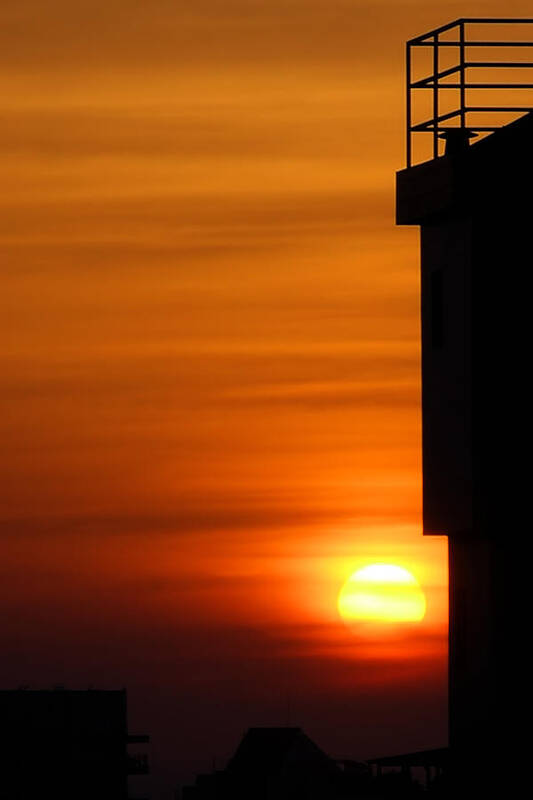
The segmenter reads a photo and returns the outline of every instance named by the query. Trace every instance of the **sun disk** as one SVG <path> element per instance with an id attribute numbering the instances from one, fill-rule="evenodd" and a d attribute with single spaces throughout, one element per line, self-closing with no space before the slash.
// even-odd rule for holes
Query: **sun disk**
<path id="1" fill-rule="evenodd" d="M 366 621 L 379 622 L 411 622 L 423 620 L 426 609 L 426 601 L 425 596 L 417 580 L 411 572 L 404 568 L 393 564 L 372 564 L 355 571 L 346 581 L 339 594 L 338 601 L 338 609 L 341 616 L 346 622 Z"/>

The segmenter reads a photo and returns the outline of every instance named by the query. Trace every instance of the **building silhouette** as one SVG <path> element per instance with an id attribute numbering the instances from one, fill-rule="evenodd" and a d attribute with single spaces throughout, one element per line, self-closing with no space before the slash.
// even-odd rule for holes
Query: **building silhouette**
<path id="1" fill-rule="evenodd" d="M 34 800 L 39 797 L 48 797 L 59 800 L 126 800 L 128 796 L 128 775 L 140 775 L 149 772 L 146 755 L 128 756 L 128 744 L 149 742 L 149 736 L 129 736 L 127 730 L 126 691 L 73 691 L 61 689 L 42 691 L 20 689 L 15 691 L 0 691 L 0 756 L 1 760 L 0 783 L 0 799 L 5 800 Z"/>
<path id="2" fill-rule="evenodd" d="M 531 371 L 531 294 L 528 269 L 532 261 L 533 189 L 533 114 L 515 99 L 518 91 L 506 76 L 497 81 L 494 74 L 501 69 L 504 76 L 532 67 L 524 53 L 533 43 L 522 37 L 517 45 L 499 32 L 510 20 L 483 20 L 482 25 L 500 25 L 496 39 L 485 42 L 484 59 L 488 48 L 505 48 L 505 57 L 492 55 L 486 91 L 498 91 L 498 102 L 488 98 L 483 106 L 471 106 L 467 94 L 474 82 L 467 70 L 481 69 L 479 35 L 470 43 L 464 32 L 473 20 L 460 20 L 408 42 L 408 167 L 397 174 L 397 223 L 421 226 L 422 391 L 423 425 L 423 522 L 425 535 L 445 534 L 449 540 L 450 608 L 449 651 L 449 720 L 451 797 L 511 796 L 522 793 L 527 777 L 512 766 L 524 761 L 526 750 L 522 722 L 528 720 L 531 694 L 527 640 L 530 606 L 526 529 L 530 519 Z M 433 158 L 413 166 L 411 138 L 426 131 L 433 136 Z M 411 48 L 429 48 L 433 71 L 421 79 L 411 76 Z M 433 102 L 432 118 L 413 123 L 413 90 L 426 89 Z M 457 109 L 442 111 L 443 84 L 456 81 Z M 457 66 L 439 67 L 440 43 L 458 52 Z M 533 35 L 532 19 L 519 21 Z M 520 91 L 528 89 L 530 102 L 532 83 L 522 82 Z M 503 106 L 506 97 L 513 97 L 513 105 Z"/>
<path id="3" fill-rule="evenodd" d="M 445 748 L 371 759 L 366 762 L 330 758 L 298 727 L 266 727 L 248 729 L 235 753 L 224 769 L 198 775 L 193 786 L 184 787 L 181 793 L 181 800 L 290 800 L 412 800 L 423 795 L 441 799 L 446 796 L 449 750 Z"/>
<path id="4" fill-rule="evenodd" d="M 355 787 L 366 785 L 371 771 L 364 765 L 353 762 L 337 762 L 329 757 L 298 727 L 265 727 L 249 729 L 224 770 L 198 776 L 194 786 L 184 788 L 182 794 L 184 800 L 258 800 L 341 800 L 354 797 Z"/>
<path id="5" fill-rule="evenodd" d="M 371 759 L 367 761 L 372 771 L 371 775 L 377 779 L 375 786 L 378 790 L 383 789 L 383 778 L 387 770 L 399 770 L 404 779 L 407 787 L 412 789 L 414 773 L 422 770 L 424 775 L 423 782 L 424 790 L 438 796 L 442 796 L 447 788 L 447 782 L 449 755 L 449 748 L 439 748 L 392 756 L 388 756 Z"/>

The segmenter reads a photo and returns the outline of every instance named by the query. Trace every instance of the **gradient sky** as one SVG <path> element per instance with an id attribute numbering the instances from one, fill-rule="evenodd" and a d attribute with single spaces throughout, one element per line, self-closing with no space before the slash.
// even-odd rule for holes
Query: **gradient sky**
<path id="1" fill-rule="evenodd" d="M 403 166 L 403 40 L 462 15 L 501 14 L 502 3 L 375 0 L 75 0 L 5 0 L 0 11 L 1 158 L 2 348 L 1 478 L 3 552 L 0 587 L 3 686 L 128 687 L 132 728 L 152 733 L 158 785 L 180 780 L 228 756 L 249 724 L 285 724 L 289 697 L 292 719 L 332 755 L 356 758 L 440 745 L 446 738 L 446 542 L 421 538 L 420 412 L 417 230 L 394 228 L 394 170 Z M 380 639 L 346 628 L 336 612 L 336 595 L 355 567 L 372 560 L 393 560 L 414 570 L 428 596 L 426 622 L 393 630 Z M 507 2 L 505 14 L 528 14 L 531 2 Z"/>

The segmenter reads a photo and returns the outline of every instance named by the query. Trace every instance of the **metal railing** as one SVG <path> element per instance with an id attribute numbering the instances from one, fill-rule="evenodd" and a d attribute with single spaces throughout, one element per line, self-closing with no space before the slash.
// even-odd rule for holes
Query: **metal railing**
<path id="1" fill-rule="evenodd" d="M 522 114 L 533 110 L 533 94 L 526 96 L 531 104 L 507 105 L 499 104 L 501 90 L 533 90 L 533 83 L 511 83 L 493 79 L 494 72 L 501 77 L 509 70 L 520 69 L 533 70 L 533 61 L 525 61 L 518 59 L 501 60 L 501 53 L 513 54 L 513 48 L 531 48 L 533 54 L 533 41 L 505 39 L 469 39 L 472 26 L 497 25 L 502 33 L 511 26 L 529 26 L 533 24 L 533 18 L 461 18 L 410 40 L 406 44 L 406 107 L 407 129 L 407 167 L 413 166 L 413 135 L 419 133 L 431 133 L 433 138 L 433 159 L 440 155 L 440 135 L 450 129 L 463 128 L 475 134 L 490 133 L 507 123 L 495 120 L 496 115 Z M 419 90 L 431 91 L 432 116 L 419 122 L 413 122 L 413 93 Z M 413 48 L 430 48 L 431 70 L 422 77 L 413 78 Z M 472 90 L 486 90 L 498 93 L 494 102 L 489 105 L 469 104 Z M 457 102 L 451 109 L 442 114 L 442 92 L 456 92 Z M 473 82 L 471 73 L 481 70 L 491 70 L 491 76 L 487 81 Z M 489 59 L 475 60 L 476 47 L 489 51 Z M 476 124 L 479 114 L 492 115 L 492 119 Z M 443 64 L 445 54 L 448 65 L 451 53 L 453 61 L 451 66 Z M 533 35 L 533 28 L 523 28 Z M 494 98 L 494 94 L 487 95 L 490 101 Z M 506 117 L 508 123 L 513 118 Z"/>

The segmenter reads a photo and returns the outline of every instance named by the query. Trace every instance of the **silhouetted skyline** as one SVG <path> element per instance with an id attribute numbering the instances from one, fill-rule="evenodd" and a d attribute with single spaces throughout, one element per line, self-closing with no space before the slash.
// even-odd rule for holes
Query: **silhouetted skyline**
<path id="1" fill-rule="evenodd" d="M 256 3 L 243 0 L 134 4 L 121 0 L 27 0 L 0 11 L 2 205 L 0 331 L 3 344 L 0 482 L 2 551 L 0 688 L 127 689 L 132 730 L 149 731 L 156 751 L 154 800 L 228 759 L 249 727 L 278 726 L 297 725 L 332 758 L 361 759 L 439 748 L 447 737 L 447 541 L 422 538 L 419 282 L 417 230 L 395 227 L 393 176 L 404 160 L 404 42 L 458 15 L 455 1 L 332 0 Z M 369 627 L 341 620 L 336 599 L 353 572 L 370 563 L 398 564 L 415 575 L 428 610 L 422 622 L 389 627 L 381 639 Z M 468 13 L 501 13 L 496 0 L 473 0 Z M 528 14 L 528 2 L 511 0 L 505 13 Z"/>

